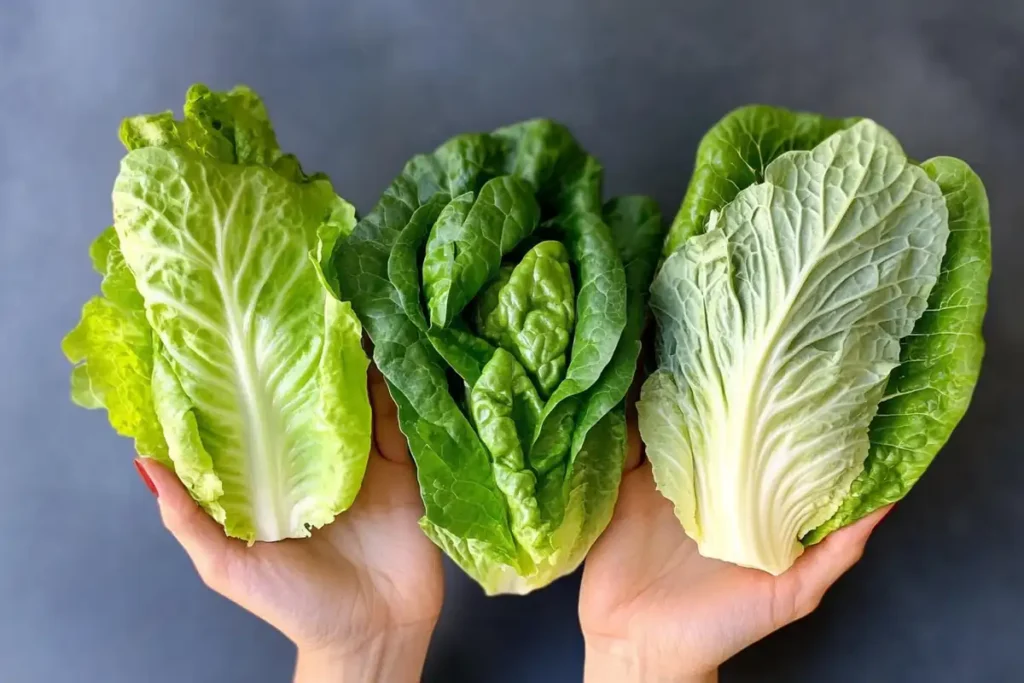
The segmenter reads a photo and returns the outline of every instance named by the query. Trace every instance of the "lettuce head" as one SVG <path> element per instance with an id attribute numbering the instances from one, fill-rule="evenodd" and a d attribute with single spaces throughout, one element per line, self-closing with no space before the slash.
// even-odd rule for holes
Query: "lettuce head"
<path id="1" fill-rule="evenodd" d="M 806 545 L 906 494 L 941 448 L 967 409 L 984 354 L 981 333 L 990 268 L 989 215 L 984 186 L 965 162 L 947 156 L 913 163 L 890 133 L 870 120 L 834 119 L 755 105 L 732 112 L 710 130 L 700 145 L 693 178 L 666 242 L 664 261 L 652 285 L 651 304 L 658 324 L 657 369 L 645 382 L 638 407 L 640 426 L 659 489 L 674 503 L 676 516 L 704 555 L 779 574 L 791 566 Z"/>
<path id="2" fill-rule="evenodd" d="M 409 161 L 376 206 L 336 250 L 341 292 L 353 305 L 374 343 L 374 360 L 386 379 L 416 464 L 425 510 L 420 526 L 489 593 L 526 593 L 575 569 L 609 520 L 616 499 L 626 447 L 624 399 L 636 367 L 649 285 L 664 236 L 660 215 L 652 200 L 633 196 L 601 203 L 601 168 L 560 124 L 534 119 L 485 134 L 461 135 Z"/>
<path id="3" fill-rule="evenodd" d="M 64 338 L 63 349 L 72 364 L 72 399 L 82 407 L 106 409 L 115 431 L 134 440 L 138 453 L 171 467 L 198 503 L 232 535 L 250 542 L 307 536 L 350 505 L 359 489 L 370 449 L 371 419 L 366 387 L 367 359 L 360 346 L 361 327 L 350 306 L 334 296 L 336 278 L 326 262 L 337 240 L 350 232 L 355 223 L 353 207 L 336 195 L 325 176 L 304 174 L 295 158 L 280 151 L 261 99 L 243 86 L 220 94 L 198 84 L 188 91 L 181 121 L 166 113 L 128 118 L 119 133 L 127 150 L 113 188 L 114 225 L 102 233 L 91 248 L 92 263 L 102 276 L 102 295 L 85 303 L 80 323 Z"/>

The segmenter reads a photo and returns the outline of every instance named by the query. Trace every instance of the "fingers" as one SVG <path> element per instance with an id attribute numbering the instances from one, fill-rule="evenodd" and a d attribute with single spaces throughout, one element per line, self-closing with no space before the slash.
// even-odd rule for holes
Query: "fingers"
<path id="1" fill-rule="evenodd" d="M 809 549 L 801 560 L 803 566 L 799 569 L 805 579 L 824 589 L 832 584 L 861 558 L 865 546 L 873 530 L 892 508 L 891 504 L 876 511 L 851 525 L 833 532 L 817 545 Z"/>
<path id="2" fill-rule="evenodd" d="M 781 582 L 789 582 L 788 591 L 793 597 L 792 603 L 795 613 L 784 621 L 788 622 L 806 615 L 815 609 L 827 590 L 862 557 L 865 546 L 873 530 L 894 507 L 890 505 L 879 509 L 853 524 L 833 532 L 817 545 L 810 548 L 799 559 L 792 569 L 778 578 Z"/>
<path id="3" fill-rule="evenodd" d="M 196 504 L 173 472 L 158 462 L 147 458 L 139 458 L 137 465 L 146 475 L 155 491 L 163 524 L 182 546 L 191 559 L 204 583 L 223 594 L 229 581 L 230 565 L 244 548 L 240 541 L 228 538 L 221 527 Z"/>
<path id="4" fill-rule="evenodd" d="M 637 414 L 635 403 L 628 403 L 626 416 L 627 424 L 627 447 L 623 473 L 625 475 L 639 467 L 643 458 L 643 446 L 638 427 Z"/>
<path id="5" fill-rule="evenodd" d="M 633 383 L 627 393 L 626 402 L 627 437 L 627 449 L 623 473 L 626 474 L 639 467 L 643 459 L 643 443 L 639 432 L 637 411 L 636 404 L 644 378 L 642 356 L 638 361 Z"/>
<path id="6" fill-rule="evenodd" d="M 398 426 L 397 407 L 392 399 L 383 376 L 374 364 L 371 364 L 368 371 L 369 393 L 373 416 L 373 425 L 374 441 L 378 451 L 385 459 L 395 463 L 408 464 L 410 459 L 405 439 Z"/>

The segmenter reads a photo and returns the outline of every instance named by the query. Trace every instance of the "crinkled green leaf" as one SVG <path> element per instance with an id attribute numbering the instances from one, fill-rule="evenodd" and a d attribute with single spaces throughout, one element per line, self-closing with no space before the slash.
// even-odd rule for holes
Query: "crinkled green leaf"
<path id="1" fill-rule="evenodd" d="M 570 335 L 575 323 L 575 294 L 568 254 L 563 244 L 556 241 L 546 241 L 535 245 L 507 275 L 496 280 L 481 296 L 477 326 L 482 336 L 513 353 L 520 364 L 529 372 L 542 396 L 548 397 L 565 376 Z"/>
<path id="2" fill-rule="evenodd" d="M 423 330 L 406 314 L 395 286 L 388 276 L 388 264 L 393 247 L 419 207 L 440 193 L 448 194 L 449 184 L 442 165 L 436 155 L 424 155 L 411 159 L 371 212 L 361 220 L 347 240 L 336 247 L 335 258 L 343 298 L 350 301 L 374 343 L 374 361 L 386 379 L 398 409 L 400 425 L 415 459 L 425 510 L 421 525 L 426 533 L 468 572 L 477 560 L 517 567 L 518 551 L 508 526 L 506 504 L 494 483 L 488 453 L 449 390 L 446 367 Z"/>
<path id="3" fill-rule="evenodd" d="M 579 452 L 593 425 L 614 406 L 622 402 L 635 376 L 647 314 L 648 291 L 657 263 L 659 246 L 665 235 L 661 214 L 656 202 L 647 197 L 629 196 L 611 200 L 604 206 L 604 216 L 623 262 L 626 280 L 626 324 L 615 352 L 599 379 L 589 390 L 574 429 L 572 452 L 573 458 Z"/>
<path id="4" fill-rule="evenodd" d="M 575 457 L 568 482 L 567 516 L 557 532 L 553 544 L 561 550 L 562 556 L 551 563 L 551 571 L 559 572 L 559 565 L 576 567 L 583 561 L 591 546 L 610 522 L 617 498 L 627 444 L 626 422 L 624 410 L 616 409 L 607 413 L 589 430 Z"/>
<path id="5" fill-rule="evenodd" d="M 420 523 L 426 533 L 489 592 L 527 592 L 573 570 L 603 528 L 615 497 L 626 441 L 612 427 L 622 421 L 621 402 L 635 366 L 640 328 L 627 323 L 642 316 L 644 283 L 639 270 L 628 280 L 622 258 L 653 265 L 661 242 L 660 221 L 649 222 L 650 212 L 616 212 L 617 234 L 604 222 L 600 200 L 600 167 L 559 125 L 540 120 L 521 123 L 484 135 L 459 135 L 429 154 L 415 157 L 335 254 L 342 296 L 351 301 L 373 340 L 375 358 L 398 405 L 400 423 L 416 462 L 426 512 Z M 604 424 L 600 446 L 585 446 L 587 437 Z M 626 359 L 630 368 L 620 392 Z"/>
<path id="6" fill-rule="evenodd" d="M 435 328 L 428 331 L 427 335 L 434 348 L 448 366 L 469 386 L 474 385 L 483 373 L 486 365 L 490 362 L 495 351 L 495 347 L 485 340 L 477 336 L 458 320 L 451 328 Z"/>
<path id="7" fill-rule="evenodd" d="M 576 402 L 577 396 L 593 387 L 611 360 L 620 341 L 626 322 L 626 278 L 621 256 L 601 214 L 578 211 L 557 221 L 556 225 L 578 273 L 579 283 L 576 305 L 576 323 L 570 362 L 563 379 L 547 401 L 531 453 L 531 460 L 550 460 L 554 453 L 537 452 L 536 443 L 545 439 L 547 430 L 560 423 L 561 404 L 567 400 Z"/>
<path id="8" fill-rule="evenodd" d="M 518 543 L 530 557 L 531 562 L 542 561 L 550 551 L 550 522 L 542 517 L 538 500 L 537 477 L 526 461 L 524 444 L 528 444 L 543 407 L 543 403 L 535 387 L 517 360 L 506 350 L 499 348 L 495 352 L 478 379 L 468 392 L 468 408 L 478 435 L 491 456 L 495 483 L 508 502 L 510 527 Z M 526 566 L 525 573 L 532 573 L 532 568 Z"/>
<path id="9" fill-rule="evenodd" d="M 135 437 L 139 453 L 168 461 L 194 497 L 232 535 L 251 541 L 305 536 L 351 505 L 361 482 L 370 445 L 370 413 L 365 376 L 368 361 L 361 349 L 361 327 L 350 305 L 335 298 L 337 277 L 329 261 L 338 239 L 350 233 L 355 223 L 353 208 L 337 196 L 324 176 L 305 176 L 295 159 L 281 153 L 259 97 L 244 87 L 220 94 L 196 85 L 188 92 L 182 121 L 167 113 L 127 119 L 120 134 L 128 150 L 114 187 L 114 229 L 103 234 L 91 253 L 96 264 L 104 268 L 103 296 L 87 304 L 80 325 L 65 339 L 65 352 L 76 366 L 72 381 L 75 399 L 90 407 L 106 406 L 117 431 Z"/>
<path id="10" fill-rule="evenodd" d="M 787 151 L 810 149 L 835 132 L 853 125 L 858 118 L 834 119 L 811 113 L 798 112 L 762 105 L 749 105 L 730 112 L 704 136 L 698 148 L 694 170 L 682 204 L 670 228 L 664 247 L 664 255 L 668 256 L 681 246 L 692 235 L 704 233 L 710 213 L 731 202 L 743 188 L 763 181 L 765 169 L 770 162 Z"/>
<path id="11" fill-rule="evenodd" d="M 923 163 L 922 168 L 940 187 L 949 213 L 949 236 L 936 285 L 929 296 L 928 307 L 902 345 L 899 365 L 890 375 L 883 400 L 869 430 L 871 448 L 863 469 L 837 513 L 805 538 L 805 543 L 814 543 L 833 531 L 903 497 L 922 475 L 967 410 L 980 372 L 984 349 L 982 323 L 987 305 L 987 287 L 991 270 L 990 222 L 987 195 L 980 179 L 963 160 L 939 156 Z"/>
<path id="12" fill-rule="evenodd" d="M 173 367 L 173 363 L 157 341 L 154 356 L 154 366 L 151 383 L 156 411 L 168 443 L 169 457 L 175 472 L 195 499 L 200 502 L 214 519 L 225 526 L 226 532 L 230 535 L 246 538 L 250 536 L 251 524 L 247 515 L 236 513 L 247 504 L 241 495 L 242 487 L 232 487 L 229 477 L 226 496 L 224 481 L 217 473 L 213 459 L 204 445 L 195 404 L 183 389 Z"/>
<path id="13" fill-rule="evenodd" d="M 491 586 L 490 593 L 521 593 L 526 588 L 542 587 L 565 575 L 568 568 L 578 567 L 584 560 L 592 545 L 608 525 L 616 503 L 627 442 L 624 410 L 613 410 L 606 414 L 588 432 L 585 440 L 577 454 L 570 475 L 562 485 L 566 488 L 563 519 L 550 536 L 543 536 L 551 550 L 534 565 L 529 582 L 525 586 L 522 576 L 507 567 L 475 559 L 486 577 L 485 586 Z"/>
<path id="14" fill-rule="evenodd" d="M 134 439 L 137 452 L 169 465 L 167 445 L 155 412 L 151 382 L 154 359 L 153 333 L 146 319 L 142 299 L 135 286 L 134 277 L 125 263 L 118 246 L 116 231 L 111 227 L 101 233 L 89 250 L 95 268 L 103 277 L 101 288 L 104 296 L 94 297 L 84 305 L 80 322 L 63 340 L 62 349 L 72 363 L 71 396 L 74 403 L 87 408 L 107 408 L 110 422 L 118 434 Z"/>
<path id="15" fill-rule="evenodd" d="M 424 244 L 436 220 L 449 201 L 448 194 L 437 194 L 415 211 L 397 238 L 388 259 L 388 272 L 405 315 L 422 330 L 427 330 L 428 324 L 421 306 L 421 285 L 418 277 L 419 269 L 418 265 L 419 251 Z"/>
<path id="16" fill-rule="evenodd" d="M 486 181 L 477 197 L 470 192 L 454 197 L 441 212 L 430 230 L 423 262 L 423 277 L 431 323 L 439 327 L 447 327 L 475 295 L 483 284 L 497 273 L 501 264 L 501 258 L 537 227 L 540 211 L 529 184 L 512 176 L 502 176 Z"/>

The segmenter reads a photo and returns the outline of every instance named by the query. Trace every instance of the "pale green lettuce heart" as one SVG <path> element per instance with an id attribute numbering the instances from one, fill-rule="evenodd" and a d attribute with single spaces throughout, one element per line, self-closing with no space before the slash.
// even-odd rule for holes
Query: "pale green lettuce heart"
<path id="1" fill-rule="evenodd" d="M 477 327 L 483 337 L 495 344 L 509 350 L 533 378 L 541 395 L 547 397 L 565 376 L 570 335 L 575 325 L 574 287 L 567 250 L 559 241 L 545 241 L 534 246 L 516 266 L 499 275 L 480 296 L 480 303 L 477 308 Z"/>

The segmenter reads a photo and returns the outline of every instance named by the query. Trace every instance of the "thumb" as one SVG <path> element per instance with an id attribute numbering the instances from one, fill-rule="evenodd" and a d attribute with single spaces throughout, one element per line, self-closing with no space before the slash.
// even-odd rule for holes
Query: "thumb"
<path id="1" fill-rule="evenodd" d="M 372 409 L 373 421 L 374 442 L 380 455 L 389 461 L 402 464 L 412 464 L 406 441 L 399 428 L 397 406 L 392 398 L 384 377 L 375 364 L 370 364 L 368 372 L 369 395 Z"/>
<path id="2" fill-rule="evenodd" d="M 792 568 L 779 579 L 791 582 L 790 594 L 794 596 L 794 618 L 802 617 L 814 610 L 828 589 L 862 557 L 865 546 L 873 530 L 891 510 L 892 504 L 875 511 L 853 524 L 831 533 L 819 544 L 808 549 Z"/>
<path id="3" fill-rule="evenodd" d="M 156 495 L 161 517 L 164 525 L 185 550 L 205 584 L 222 594 L 228 583 L 232 563 L 236 561 L 244 547 L 241 542 L 227 537 L 220 525 L 198 506 L 172 471 L 160 463 L 148 458 L 140 458 L 135 461 L 138 469 Z"/>

